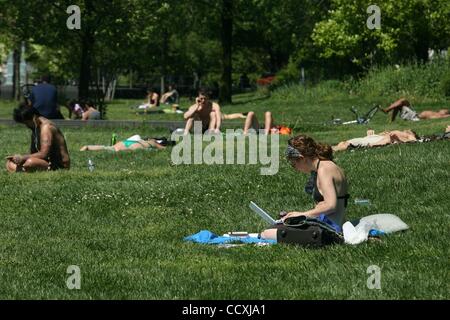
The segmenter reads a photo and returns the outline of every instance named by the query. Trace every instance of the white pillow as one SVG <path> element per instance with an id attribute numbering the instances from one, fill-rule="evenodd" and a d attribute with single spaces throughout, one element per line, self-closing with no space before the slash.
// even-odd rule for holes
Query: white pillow
<path id="1" fill-rule="evenodd" d="M 392 214 L 383 213 L 385 214 L 376 214 L 364 217 L 360 219 L 359 223 L 369 225 L 371 229 L 376 229 L 382 231 L 386 233 L 391 233 L 406 230 L 410 227 L 398 217 Z"/>

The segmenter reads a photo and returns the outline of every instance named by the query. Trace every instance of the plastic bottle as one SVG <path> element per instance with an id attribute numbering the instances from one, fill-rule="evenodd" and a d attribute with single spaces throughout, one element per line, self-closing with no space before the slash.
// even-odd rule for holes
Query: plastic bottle
<path id="1" fill-rule="evenodd" d="M 117 137 L 116 133 L 113 133 L 112 135 L 111 142 L 111 146 L 114 146 L 117 142 Z"/>
<path id="2" fill-rule="evenodd" d="M 92 172 L 95 170 L 95 166 L 92 160 L 90 158 L 88 161 L 88 169 L 91 173 Z"/>
<path id="3" fill-rule="evenodd" d="M 370 200 L 368 199 L 355 199 L 354 203 L 357 205 L 363 205 L 367 206 L 371 204 Z"/>

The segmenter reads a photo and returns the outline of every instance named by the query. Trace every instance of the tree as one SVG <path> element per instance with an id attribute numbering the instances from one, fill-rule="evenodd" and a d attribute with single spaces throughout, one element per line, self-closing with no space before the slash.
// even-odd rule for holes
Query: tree
<path id="1" fill-rule="evenodd" d="M 361 70 L 366 70 L 374 64 L 397 63 L 413 59 L 424 62 L 428 60 L 428 48 L 433 47 L 442 48 L 449 45 L 450 32 L 447 20 L 450 12 L 448 0 L 411 0 L 407 1 L 385 0 L 378 3 L 381 13 L 381 29 L 369 29 L 366 25 L 366 21 L 369 16 L 367 12 L 367 2 L 359 0 L 332 0 L 332 8 L 325 19 L 317 23 L 312 34 L 312 38 L 320 56 L 326 61 L 334 61 L 334 69 L 342 69 L 345 65 L 344 72 L 349 72 L 355 67 Z"/>
<path id="2" fill-rule="evenodd" d="M 220 85 L 219 92 L 219 101 L 222 103 L 232 103 L 232 46 L 233 24 L 233 0 L 222 0 L 221 17 L 221 32 L 222 54 L 222 72 Z"/>
<path id="3" fill-rule="evenodd" d="M 20 99 L 20 67 L 22 44 L 29 39 L 35 28 L 35 26 L 26 14 L 26 7 L 35 7 L 35 4 L 28 4 L 27 1 L 22 0 L 18 0 L 12 3 L 6 0 L 0 0 L 0 7 L 2 8 L 2 12 L 0 12 L 0 33 L 8 48 L 13 50 L 13 59 L 14 63 L 13 72 L 13 83 L 12 98 L 18 100 Z"/>

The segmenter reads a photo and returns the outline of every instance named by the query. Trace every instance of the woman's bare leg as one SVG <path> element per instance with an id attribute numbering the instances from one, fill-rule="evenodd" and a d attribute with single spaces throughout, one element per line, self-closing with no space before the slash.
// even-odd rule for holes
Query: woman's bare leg
<path id="1" fill-rule="evenodd" d="M 393 103 L 388 107 L 381 110 L 385 113 L 388 113 L 393 110 L 393 112 L 391 116 L 391 122 L 393 122 L 398 114 L 401 110 L 403 106 L 407 106 L 410 107 L 410 102 L 407 100 L 403 98 L 398 100 Z"/>
<path id="2" fill-rule="evenodd" d="M 410 106 L 410 105 L 409 101 L 403 98 L 401 98 L 393 103 L 388 107 L 384 109 L 383 110 L 382 108 L 383 112 L 387 113 L 391 111 L 391 110 L 398 109 L 404 106 Z"/>
<path id="3" fill-rule="evenodd" d="M 223 114 L 223 118 L 226 120 L 245 119 L 248 117 L 246 116 L 242 113 L 234 113 L 232 114 Z"/>
<path id="4" fill-rule="evenodd" d="M 22 166 L 24 172 L 46 171 L 47 171 L 49 167 L 49 163 L 46 161 L 41 159 L 35 158 L 29 158 Z"/>
<path id="5" fill-rule="evenodd" d="M 107 150 L 108 146 L 100 145 L 86 145 L 81 148 L 80 151 L 100 151 Z"/>
<path id="6" fill-rule="evenodd" d="M 256 130 L 259 130 L 259 123 L 254 112 L 250 111 L 252 112 L 249 112 L 246 118 L 246 121 L 245 121 L 243 133 L 246 134 L 247 134 L 249 129 L 252 128 Z"/>
<path id="7" fill-rule="evenodd" d="M 273 117 L 271 112 L 265 112 L 265 133 L 266 135 L 270 133 L 271 129 L 274 125 Z"/>

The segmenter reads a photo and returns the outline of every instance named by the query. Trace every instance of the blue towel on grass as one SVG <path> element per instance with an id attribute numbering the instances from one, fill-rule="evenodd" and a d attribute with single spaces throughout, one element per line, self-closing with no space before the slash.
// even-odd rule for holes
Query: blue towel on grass
<path id="1" fill-rule="evenodd" d="M 264 243 L 275 244 L 276 242 L 275 240 L 271 240 L 261 239 L 254 237 L 229 237 L 219 236 L 207 230 L 203 230 L 195 234 L 184 238 L 184 241 L 189 241 L 197 243 L 210 244 L 222 244 L 234 242 L 249 243 L 249 244 L 260 243 Z"/>

